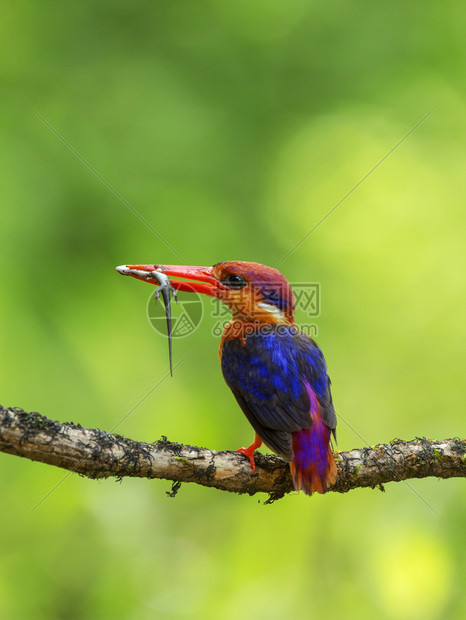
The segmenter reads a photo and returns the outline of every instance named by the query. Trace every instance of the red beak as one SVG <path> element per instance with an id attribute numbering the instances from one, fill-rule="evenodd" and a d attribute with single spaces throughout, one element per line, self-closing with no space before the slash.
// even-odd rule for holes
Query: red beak
<path id="1" fill-rule="evenodd" d="M 226 288 L 212 275 L 212 267 L 194 266 L 164 265 L 154 264 L 148 264 L 144 265 L 125 265 L 117 267 L 116 270 L 123 275 L 130 275 L 136 278 L 157 285 L 159 284 L 152 274 L 153 271 L 158 271 L 169 276 L 171 285 L 177 290 L 188 292 L 196 292 L 216 297 L 220 291 Z M 171 277 L 178 277 L 191 280 L 192 281 L 180 280 L 175 280 Z"/>

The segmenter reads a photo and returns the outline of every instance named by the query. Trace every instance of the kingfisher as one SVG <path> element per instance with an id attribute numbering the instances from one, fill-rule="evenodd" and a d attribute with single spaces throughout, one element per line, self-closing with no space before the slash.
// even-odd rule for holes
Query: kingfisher
<path id="1" fill-rule="evenodd" d="M 278 270 L 255 262 L 237 261 L 219 262 L 211 267 L 171 265 L 126 265 L 118 267 L 116 271 L 160 286 L 158 290 L 168 285 L 176 291 L 196 292 L 219 299 L 232 311 L 232 317 L 223 330 L 219 352 L 224 379 L 255 432 L 255 439 L 251 445 L 236 450 L 248 458 L 253 472 L 255 468 L 254 452 L 263 444 L 289 463 L 295 489 L 310 495 L 315 492 L 325 493 L 336 480 L 337 470 L 332 447 L 332 434 L 335 440 L 337 419 L 331 395 L 331 384 L 323 354 L 314 340 L 297 328 L 294 317 L 295 299 L 290 284 Z"/>

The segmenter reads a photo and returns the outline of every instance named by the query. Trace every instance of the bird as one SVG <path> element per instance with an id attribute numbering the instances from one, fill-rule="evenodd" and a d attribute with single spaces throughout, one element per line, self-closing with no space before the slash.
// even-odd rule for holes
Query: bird
<path id="1" fill-rule="evenodd" d="M 326 492 L 336 482 L 337 470 L 332 444 L 336 439 L 337 416 L 333 404 L 330 381 L 323 353 L 314 340 L 297 328 L 294 317 L 295 301 L 292 289 L 286 278 L 276 269 L 259 263 L 246 261 L 223 261 L 210 267 L 154 264 L 150 265 L 125 265 L 115 268 L 121 273 L 155 284 L 160 283 L 160 277 L 154 278 L 153 271 L 169 276 L 171 288 L 179 291 L 198 292 L 218 299 L 231 309 L 232 317 L 226 325 L 221 336 L 219 355 L 224 379 L 255 432 L 253 444 L 236 450 L 249 460 L 253 474 L 255 470 L 254 453 L 263 443 L 276 454 L 288 462 L 295 489 L 309 495 Z"/>

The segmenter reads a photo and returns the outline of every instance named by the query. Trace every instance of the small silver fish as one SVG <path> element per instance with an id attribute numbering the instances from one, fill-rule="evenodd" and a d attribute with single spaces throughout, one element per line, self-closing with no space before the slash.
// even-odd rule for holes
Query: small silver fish
<path id="1" fill-rule="evenodd" d="M 176 291 L 171 284 L 168 276 L 160 271 L 151 271 L 153 278 L 160 284 L 155 291 L 155 299 L 158 300 L 161 294 L 164 303 L 166 315 L 167 331 L 169 350 L 169 355 L 170 373 L 173 377 L 172 358 L 172 330 L 171 307 L 171 294 L 177 302 L 177 299 Z"/>
<path id="2" fill-rule="evenodd" d="M 176 291 L 171 284 L 168 276 L 161 271 L 157 270 L 150 271 L 132 268 L 126 265 L 123 265 L 115 268 L 121 275 L 130 275 L 148 281 L 155 280 L 159 285 L 155 291 L 155 299 L 158 300 L 162 296 L 165 308 L 167 327 L 167 331 L 169 351 L 170 374 L 173 376 L 172 356 L 172 329 L 171 306 L 171 295 L 177 301 Z"/>

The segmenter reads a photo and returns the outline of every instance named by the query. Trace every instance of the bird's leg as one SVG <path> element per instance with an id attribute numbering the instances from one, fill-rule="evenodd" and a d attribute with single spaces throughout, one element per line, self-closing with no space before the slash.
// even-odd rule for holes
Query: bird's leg
<path id="1" fill-rule="evenodd" d="M 246 448 L 243 447 L 235 451 L 242 454 L 248 458 L 250 462 L 252 468 L 252 472 L 255 473 L 255 465 L 254 454 L 255 450 L 259 448 L 263 442 L 256 432 L 254 442 Z"/>

